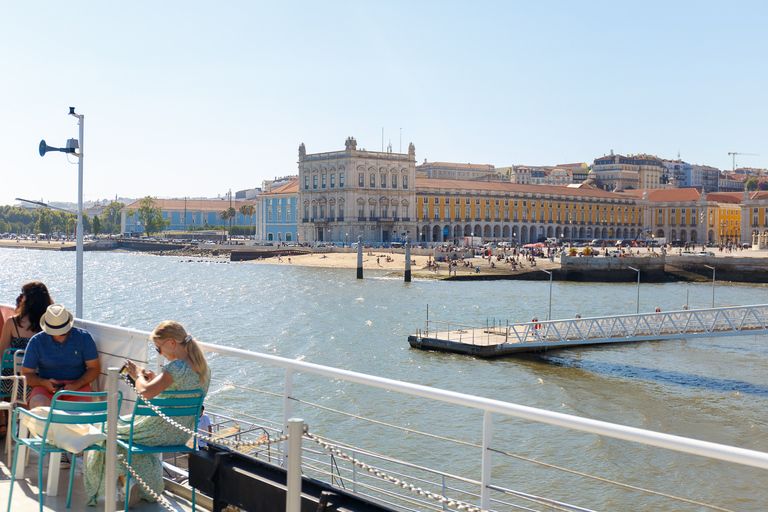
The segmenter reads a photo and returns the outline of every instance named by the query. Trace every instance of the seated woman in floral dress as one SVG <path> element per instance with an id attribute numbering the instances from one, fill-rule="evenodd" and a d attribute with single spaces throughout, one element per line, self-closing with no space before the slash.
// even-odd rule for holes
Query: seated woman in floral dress
<path id="1" fill-rule="evenodd" d="M 126 364 L 129 375 L 136 380 L 136 390 L 149 400 L 160 395 L 173 396 L 173 391 L 201 390 L 207 394 L 210 381 L 210 371 L 203 353 L 196 342 L 178 322 L 164 321 L 155 329 L 150 337 L 157 351 L 169 361 L 158 376 L 151 371 L 137 366 L 129 360 Z M 134 441 L 143 445 L 166 446 L 185 444 L 192 436 L 165 422 L 161 417 L 137 417 L 134 429 Z M 98 451 L 89 452 L 84 473 L 85 486 L 89 505 L 95 506 L 105 491 L 105 453 Z M 132 457 L 131 466 L 158 496 L 163 491 L 162 466 L 158 456 L 153 454 L 137 454 Z M 134 505 L 140 498 L 152 502 L 157 500 L 133 480 L 129 488 L 129 505 Z M 130 424 L 119 422 L 117 437 L 128 440 Z M 126 471 L 124 466 L 118 462 L 117 473 L 119 477 L 118 490 L 125 486 Z M 194 427 L 194 417 L 174 418 L 191 431 Z M 128 456 L 121 448 L 119 453 Z"/>

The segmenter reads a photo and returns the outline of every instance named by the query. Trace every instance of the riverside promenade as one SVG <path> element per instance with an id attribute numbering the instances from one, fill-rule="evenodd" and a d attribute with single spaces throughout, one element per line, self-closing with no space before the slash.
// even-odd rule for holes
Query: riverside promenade
<path id="1" fill-rule="evenodd" d="M 550 280 L 545 270 L 553 272 L 553 280 L 627 282 L 637 280 L 637 273 L 627 267 L 641 268 L 641 282 L 696 281 L 712 281 L 712 270 L 704 266 L 716 267 L 716 281 L 768 283 L 768 251 L 747 249 L 730 252 L 720 251 L 716 248 L 706 248 L 712 255 L 683 254 L 677 250 L 670 251 L 664 256 L 662 267 L 659 249 L 635 249 L 625 258 L 605 256 L 603 250 L 600 256 L 555 257 L 553 262 L 547 258 L 536 258 L 536 265 L 532 266 L 526 261 L 514 271 L 509 264 L 494 260 L 492 267 L 488 259 L 477 256 L 465 259 L 469 264 L 468 268 L 460 265 L 456 269 L 456 275 L 448 275 L 448 265 L 440 261 L 436 270 L 428 265 L 433 258 L 439 259 L 449 254 L 436 249 L 412 248 L 412 277 L 443 280 Z M 331 247 L 311 250 L 309 254 L 275 257 L 248 261 L 241 264 L 266 264 L 355 269 L 357 265 L 356 249 Z M 405 260 L 403 249 L 363 249 L 363 270 L 382 270 L 399 276 L 404 272 Z M 158 255 L 186 258 L 217 258 L 238 261 L 231 257 L 233 246 L 217 245 L 210 248 L 186 246 L 182 249 L 153 253 Z M 73 250 L 75 242 L 0 240 L 0 248 L 51 250 Z"/>

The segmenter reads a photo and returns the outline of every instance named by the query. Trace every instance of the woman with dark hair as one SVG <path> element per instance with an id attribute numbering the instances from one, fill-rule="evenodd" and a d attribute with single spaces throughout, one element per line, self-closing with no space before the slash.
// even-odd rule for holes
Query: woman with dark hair
<path id="1" fill-rule="evenodd" d="M 30 338 L 41 331 L 40 321 L 47 309 L 53 302 L 45 285 L 38 281 L 27 282 L 22 287 L 21 293 L 17 298 L 17 305 L 16 314 L 9 318 L 3 326 L 0 336 L 0 356 L 9 348 L 25 349 Z M 5 411 L 1 411 L 0 416 L 0 438 L 7 433 L 7 419 Z M 2 386 L 2 394 L 11 394 L 11 381 L 3 381 Z M 12 375 L 12 369 L 6 369 L 4 375 Z"/>

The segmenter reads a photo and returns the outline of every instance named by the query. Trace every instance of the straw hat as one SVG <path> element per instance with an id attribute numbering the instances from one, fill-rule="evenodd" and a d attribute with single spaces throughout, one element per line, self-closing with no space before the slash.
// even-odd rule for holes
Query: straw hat
<path id="1" fill-rule="evenodd" d="M 65 306 L 61 304 L 53 304 L 47 307 L 46 312 L 40 320 L 40 324 L 43 331 L 52 336 L 67 334 L 72 328 L 74 322 L 74 318 L 72 314 L 66 310 Z"/>

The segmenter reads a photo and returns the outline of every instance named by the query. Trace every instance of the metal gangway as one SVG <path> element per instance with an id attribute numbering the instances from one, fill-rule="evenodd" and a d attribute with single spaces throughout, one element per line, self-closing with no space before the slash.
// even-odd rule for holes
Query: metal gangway
<path id="1" fill-rule="evenodd" d="M 411 345 L 417 348 L 463 352 L 484 356 L 501 355 L 507 353 L 543 350 L 552 347 L 688 338 L 742 335 L 768 333 L 768 304 L 700 309 L 687 309 L 665 312 L 657 311 L 648 313 L 540 321 L 489 325 L 485 327 L 473 327 L 429 320 L 425 331 L 408 338 Z"/>

